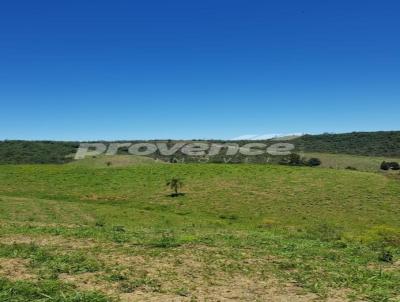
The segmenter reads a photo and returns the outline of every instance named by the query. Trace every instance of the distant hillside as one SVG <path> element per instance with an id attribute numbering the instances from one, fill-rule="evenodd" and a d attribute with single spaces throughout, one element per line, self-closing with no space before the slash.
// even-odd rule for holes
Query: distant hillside
<path id="1" fill-rule="evenodd" d="M 79 145 L 79 143 L 75 142 L 42 141 L 0 141 L 0 164 L 20 164 L 43 163 L 53 163 L 58 164 L 67 162 L 71 160 L 71 158 L 67 158 L 67 156 L 74 153 Z"/>
<path id="2" fill-rule="evenodd" d="M 305 135 L 286 142 L 294 143 L 297 152 L 310 152 L 342 154 L 383 157 L 400 157 L 400 131 L 391 131 L 389 132 L 357 132 L 342 134 Z M 69 162 L 73 160 L 72 155 L 76 152 L 79 142 L 34 141 L 0 141 L 0 164 L 19 164 L 42 163 L 52 163 L 57 164 Z M 252 157 L 250 162 L 261 163 L 265 162 L 267 155 Z M 232 163 L 239 162 L 243 162 L 243 155 L 237 155 L 232 158 Z M 172 158 L 162 156 L 155 153 L 152 157 L 166 161 L 170 161 Z M 225 160 L 220 156 L 212 157 L 210 162 L 222 162 Z M 244 141 L 234 141 L 242 145 L 253 141 Z M 177 158 L 187 158 L 187 156 L 182 154 L 178 154 Z M 121 150 L 121 154 L 126 154 L 126 150 Z M 276 144 L 276 139 L 269 141 Z M 187 161 L 191 161 L 190 157 Z"/>
<path id="3" fill-rule="evenodd" d="M 400 157 L 400 131 L 392 131 L 388 132 L 357 132 L 342 134 L 305 135 L 290 141 L 297 146 L 296 148 L 305 152 L 310 152 L 331 153 L 357 155 L 369 156 Z"/>

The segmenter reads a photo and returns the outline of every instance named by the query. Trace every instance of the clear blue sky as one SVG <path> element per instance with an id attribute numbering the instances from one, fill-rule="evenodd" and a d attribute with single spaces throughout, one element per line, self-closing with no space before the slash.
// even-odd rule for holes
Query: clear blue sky
<path id="1" fill-rule="evenodd" d="M 312 133 L 369 130 L 400 130 L 400 1 L 342 1 L 267 1 L 203 0 L 95 1 L 73 0 L 63 1 L 3 1 L 0 12 L 0 139 L 63 139 L 67 140 L 156 138 L 229 138 L 250 134 L 307 132 Z"/>

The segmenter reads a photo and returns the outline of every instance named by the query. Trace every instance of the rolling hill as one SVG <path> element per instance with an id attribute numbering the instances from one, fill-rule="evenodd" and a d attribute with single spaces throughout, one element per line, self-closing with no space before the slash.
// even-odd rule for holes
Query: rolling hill
<path id="1" fill-rule="evenodd" d="M 400 242 L 400 181 L 375 173 L 272 165 L 172 164 L 153 164 L 116 167 L 93 168 L 85 165 L 0 165 L 0 301 L 64 301 L 69 302 L 144 301 L 311 301 L 397 301 L 400 296 L 399 246 Z M 184 179 L 183 196 L 172 198 L 165 182 L 173 177 Z"/>

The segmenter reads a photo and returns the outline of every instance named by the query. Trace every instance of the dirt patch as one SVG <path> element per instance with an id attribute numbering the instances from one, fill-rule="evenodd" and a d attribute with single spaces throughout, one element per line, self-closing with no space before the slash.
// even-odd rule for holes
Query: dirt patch
<path id="1" fill-rule="evenodd" d="M 151 293 L 139 291 L 134 292 L 136 293 L 125 294 L 121 294 L 119 297 L 121 301 L 122 302 L 144 302 L 148 301 L 155 302 L 174 302 L 189 301 L 191 300 L 186 297 L 180 297 L 177 295 L 166 294 L 160 293 Z"/>
<path id="2" fill-rule="evenodd" d="M 209 288 L 201 289 L 197 295 L 201 300 L 216 301 L 270 301 L 279 302 L 283 301 L 298 302 L 313 301 L 319 298 L 315 295 L 311 294 L 306 294 L 299 288 L 289 283 L 287 284 L 283 284 L 275 279 L 271 279 L 266 281 L 262 281 L 240 276 L 238 276 L 230 280 L 226 280 L 223 284 Z"/>
<path id="3" fill-rule="evenodd" d="M 255 274 L 244 276 L 240 271 L 233 273 L 224 272 L 220 265 L 227 265 L 234 260 L 224 259 L 225 255 L 221 255 L 220 263 L 210 263 L 208 258 L 213 249 L 206 246 L 204 250 L 198 247 L 196 250 L 178 249 L 173 252 L 160 254 L 155 257 L 141 253 L 140 250 L 134 251 L 135 255 L 112 254 L 101 259 L 111 267 L 120 266 L 133 278 L 139 274 L 158 281 L 162 287 L 156 291 L 144 291 L 141 287 L 131 293 L 120 293 L 119 296 L 123 302 L 140 301 L 278 301 L 284 301 L 303 302 L 316 300 L 318 296 L 311 294 L 305 294 L 302 289 L 291 283 L 283 284 L 272 277 L 267 280 L 262 280 Z M 264 262 L 272 261 L 273 258 L 267 257 L 260 259 L 249 258 L 244 261 L 249 265 L 259 266 Z"/>
<path id="4" fill-rule="evenodd" d="M 19 280 L 32 280 L 36 279 L 36 275 L 29 271 L 29 269 L 27 268 L 29 264 L 29 260 L 16 258 L 0 258 L 0 275 L 14 281 Z"/>
<path id="5" fill-rule="evenodd" d="M 115 283 L 108 282 L 102 278 L 102 273 L 84 273 L 80 274 L 73 275 L 65 274 L 60 274 L 58 277 L 59 280 L 66 283 L 70 283 L 76 286 L 79 290 L 86 291 L 96 291 L 101 292 L 112 297 L 117 297 L 118 289 Z"/>
<path id="6" fill-rule="evenodd" d="M 235 252 L 236 257 L 232 257 L 228 250 L 205 246 L 197 246 L 193 248 L 187 246 L 166 250 L 150 249 L 146 247 L 101 243 L 94 240 L 84 240 L 59 236 L 34 236 L 14 235 L 0 237 L 0 242 L 8 244 L 19 243 L 61 247 L 66 251 L 77 249 L 101 247 L 101 252 L 95 256 L 106 265 L 105 271 L 72 275 L 66 274 L 58 275 L 61 281 L 71 283 L 81 290 L 94 290 L 102 292 L 110 296 L 118 297 L 124 302 L 141 301 L 265 301 L 284 302 L 288 301 L 299 302 L 318 301 L 318 296 L 308 293 L 289 280 L 282 282 L 278 280 L 272 275 L 270 276 L 260 272 L 260 267 L 265 269 L 272 263 L 277 261 L 276 257 L 266 255 L 257 257 L 245 250 Z M 3 259 L 0 263 L 0 275 L 11 275 L 15 280 L 31 279 L 35 277 L 26 269 L 29 262 L 19 259 Z M 332 298 L 326 300 L 332 302 L 346 301 L 346 293 L 342 294 L 335 292 Z M 133 291 L 128 294 L 126 290 Z"/>
<path id="7" fill-rule="evenodd" d="M 239 301 L 249 301 L 298 302 L 303 302 L 318 301 L 318 296 L 311 294 L 305 294 L 298 288 L 293 285 L 283 285 L 276 281 L 258 281 L 241 277 L 237 277 L 230 280 L 226 280 L 219 285 L 213 286 L 195 286 L 195 288 L 187 290 L 177 289 L 175 294 L 171 294 L 139 291 L 129 294 L 124 294 L 120 295 L 121 301 L 125 302 L 142 301 L 174 301 L 178 302 L 189 301 L 208 301 L 212 302 Z"/>
<path id="8" fill-rule="evenodd" d="M 400 271 L 400 260 L 393 263 L 382 263 L 384 262 L 378 263 L 369 263 L 367 267 L 371 270 L 381 270 L 385 272 L 396 272 Z"/>
<path id="9" fill-rule="evenodd" d="M 40 227 L 44 227 L 42 228 L 51 227 L 61 227 L 71 229 L 77 228 L 83 225 L 78 224 L 64 223 L 46 223 L 42 222 L 26 221 L 12 221 L 11 223 L 8 221 L 2 221 L 1 220 L 0 225 L 5 226 L 11 226 L 9 225 L 16 226 Z"/>
<path id="10" fill-rule="evenodd" d="M 85 239 L 67 238 L 59 236 L 37 236 L 15 235 L 6 236 L 0 237 L 0 243 L 5 244 L 35 244 L 41 246 L 50 246 L 61 247 L 64 249 L 77 249 L 92 248 L 100 244 L 91 239 Z"/>

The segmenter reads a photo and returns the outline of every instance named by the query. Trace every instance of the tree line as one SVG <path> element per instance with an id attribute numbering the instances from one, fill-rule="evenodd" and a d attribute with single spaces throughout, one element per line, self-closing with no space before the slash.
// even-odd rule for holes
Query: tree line
<path id="1" fill-rule="evenodd" d="M 386 132 L 357 132 L 342 134 L 336 134 L 306 135 L 287 141 L 296 146 L 295 153 L 308 152 L 330 153 L 356 155 L 390 157 L 400 157 L 400 131 L 390 131 Z M 51 141 L 34 141 L 12 140 L 0 141 L 0 164 L 25 164 L 48 163 L 59 164 L 68 162 L 73 160 L 73 156 L 79 146 L 79 142 Z M 154 153 L 151 157 L 169 162 L 201 162 L 224 163 L 237 163 L 248 162 L 252 163 L 283 162 L 288 158 L 282 158 L 272 157 L 267 154 L 249 157 L 239 154 L 229 157 L 218 155 L 203 159 L 195 158 L 179 153 L 173 156 L 164 156 L 158 153 Z M 255 141 L 243 140 L 233 142 L 242 145 Z M 229 143 L 229 141 L 213 140 L 207 142 L 224 143 Z M 318 161 L 314 159 L 307 165 L 318 165 Z M 128 154 L 126 150 L 121 149 L 118 154 Z M 176 143 L 176 141 L 170 140 L 164 141 L 168 143 Z"/>

